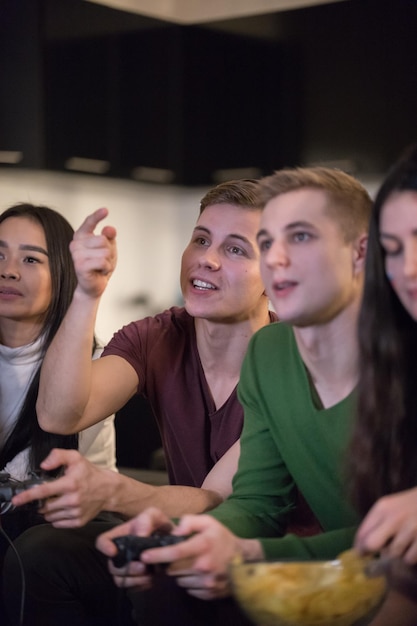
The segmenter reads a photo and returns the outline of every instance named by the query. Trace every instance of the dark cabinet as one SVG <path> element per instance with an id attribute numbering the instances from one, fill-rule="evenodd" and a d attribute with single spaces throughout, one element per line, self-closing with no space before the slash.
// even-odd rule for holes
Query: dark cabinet
<path id="1" fill-rule="evenodd" d="M 212 184 L 223 170 L 226 176 L 267 174 L 282 166 L 305 165 L 314 162 L 350 162 L 357 173 L 381 173 L 417 135 L 415 112 L 417 105 L 417 2 L 406 0 L 357 0 L 329 3 L 311 7 L 202 25 L 180 26 L 79 0 L 3 0 L 0 5 L 0 164 L 2 151 L 21 153 L 20 166 L 63 170 L 74 165 L 74 157 L 97 162 L 100 174 L 190 185 Z"/>

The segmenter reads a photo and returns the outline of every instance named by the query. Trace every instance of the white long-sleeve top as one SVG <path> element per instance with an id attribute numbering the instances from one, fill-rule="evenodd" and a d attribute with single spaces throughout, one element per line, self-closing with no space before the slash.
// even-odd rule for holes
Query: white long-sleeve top
<path id="1" fill-rule="evenodd" d="M 42 356 L 42 337 L 32 343 L 16 348 L 0 345 L 0 449 L 4 444 L 7 438 L 13 429 L 18 417 L 32 379 L 40 363 Z M 110 416 L 101 422 L 80 432 L 79 437 L 79 451 L 89 460 L 98 466 L 116 471 L 116 462 L 114 416 Z M 1 470 L 7 472 L 17 480 L 23 480 L 29 476 L 29 448 L 21 452 Z M 94 353 L 93 358 L 98 358 L 101 353 L 101 348 Z"/>

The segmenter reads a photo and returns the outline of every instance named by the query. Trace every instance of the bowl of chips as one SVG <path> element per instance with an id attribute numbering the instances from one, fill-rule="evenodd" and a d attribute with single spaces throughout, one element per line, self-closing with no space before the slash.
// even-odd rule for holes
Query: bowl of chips
<path id="1" fill-rule="evenodd" d="M 360 557 L 354 550 L 343 552 L 337 559 L 330 561 L 282 561 L 232 562 L 230 572 L 234 597 L 247 615 L 257 626 L 364 626 L 369 623 L 380 607 L 386 595 L 387 583 L 385 575 L 376 568 L 369 567 L 371 559 Z"/>

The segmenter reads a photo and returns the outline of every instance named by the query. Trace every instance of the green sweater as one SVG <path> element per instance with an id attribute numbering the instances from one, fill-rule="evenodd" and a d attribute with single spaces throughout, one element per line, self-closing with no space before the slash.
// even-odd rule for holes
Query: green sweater
<path id="1" fill-rule="evenodd" d="M 323 409 L 299 353 L 292 328 L 282 323 L 275 323 L 261 329 L 252 338 L 243 364 L 238 391 L 239 398 L 244 408 L 244 425 L 241 440 L 241 452 L 238 470 L 233 481 L 233 493 L 224 503 L 209 513 L 239 536 L 260 539 L 267 558 L 283 558 L 290 557 L 330 559 L 351 546 L 358 519 L 348 500 L 343 472 L 345 453 L 354 411 L 355 394 L 353 393 L 331 408 Z M 289 514 L 294 510 L 297 487 L 300 490 L 324 531 L 312 537 L 300 537 L 285 533 Z"/>

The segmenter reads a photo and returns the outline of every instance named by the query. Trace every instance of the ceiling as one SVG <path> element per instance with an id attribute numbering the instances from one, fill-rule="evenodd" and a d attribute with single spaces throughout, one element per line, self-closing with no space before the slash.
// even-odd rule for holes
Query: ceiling
<path id="1" fill-rule="evenodd" d="M 213 21 L 268 13 L 342 1 L 347 0 L 208 0 L 84 0 L 96 4 L 100 4 L 113 8 L 179 24 L 198 24 Z"/>

